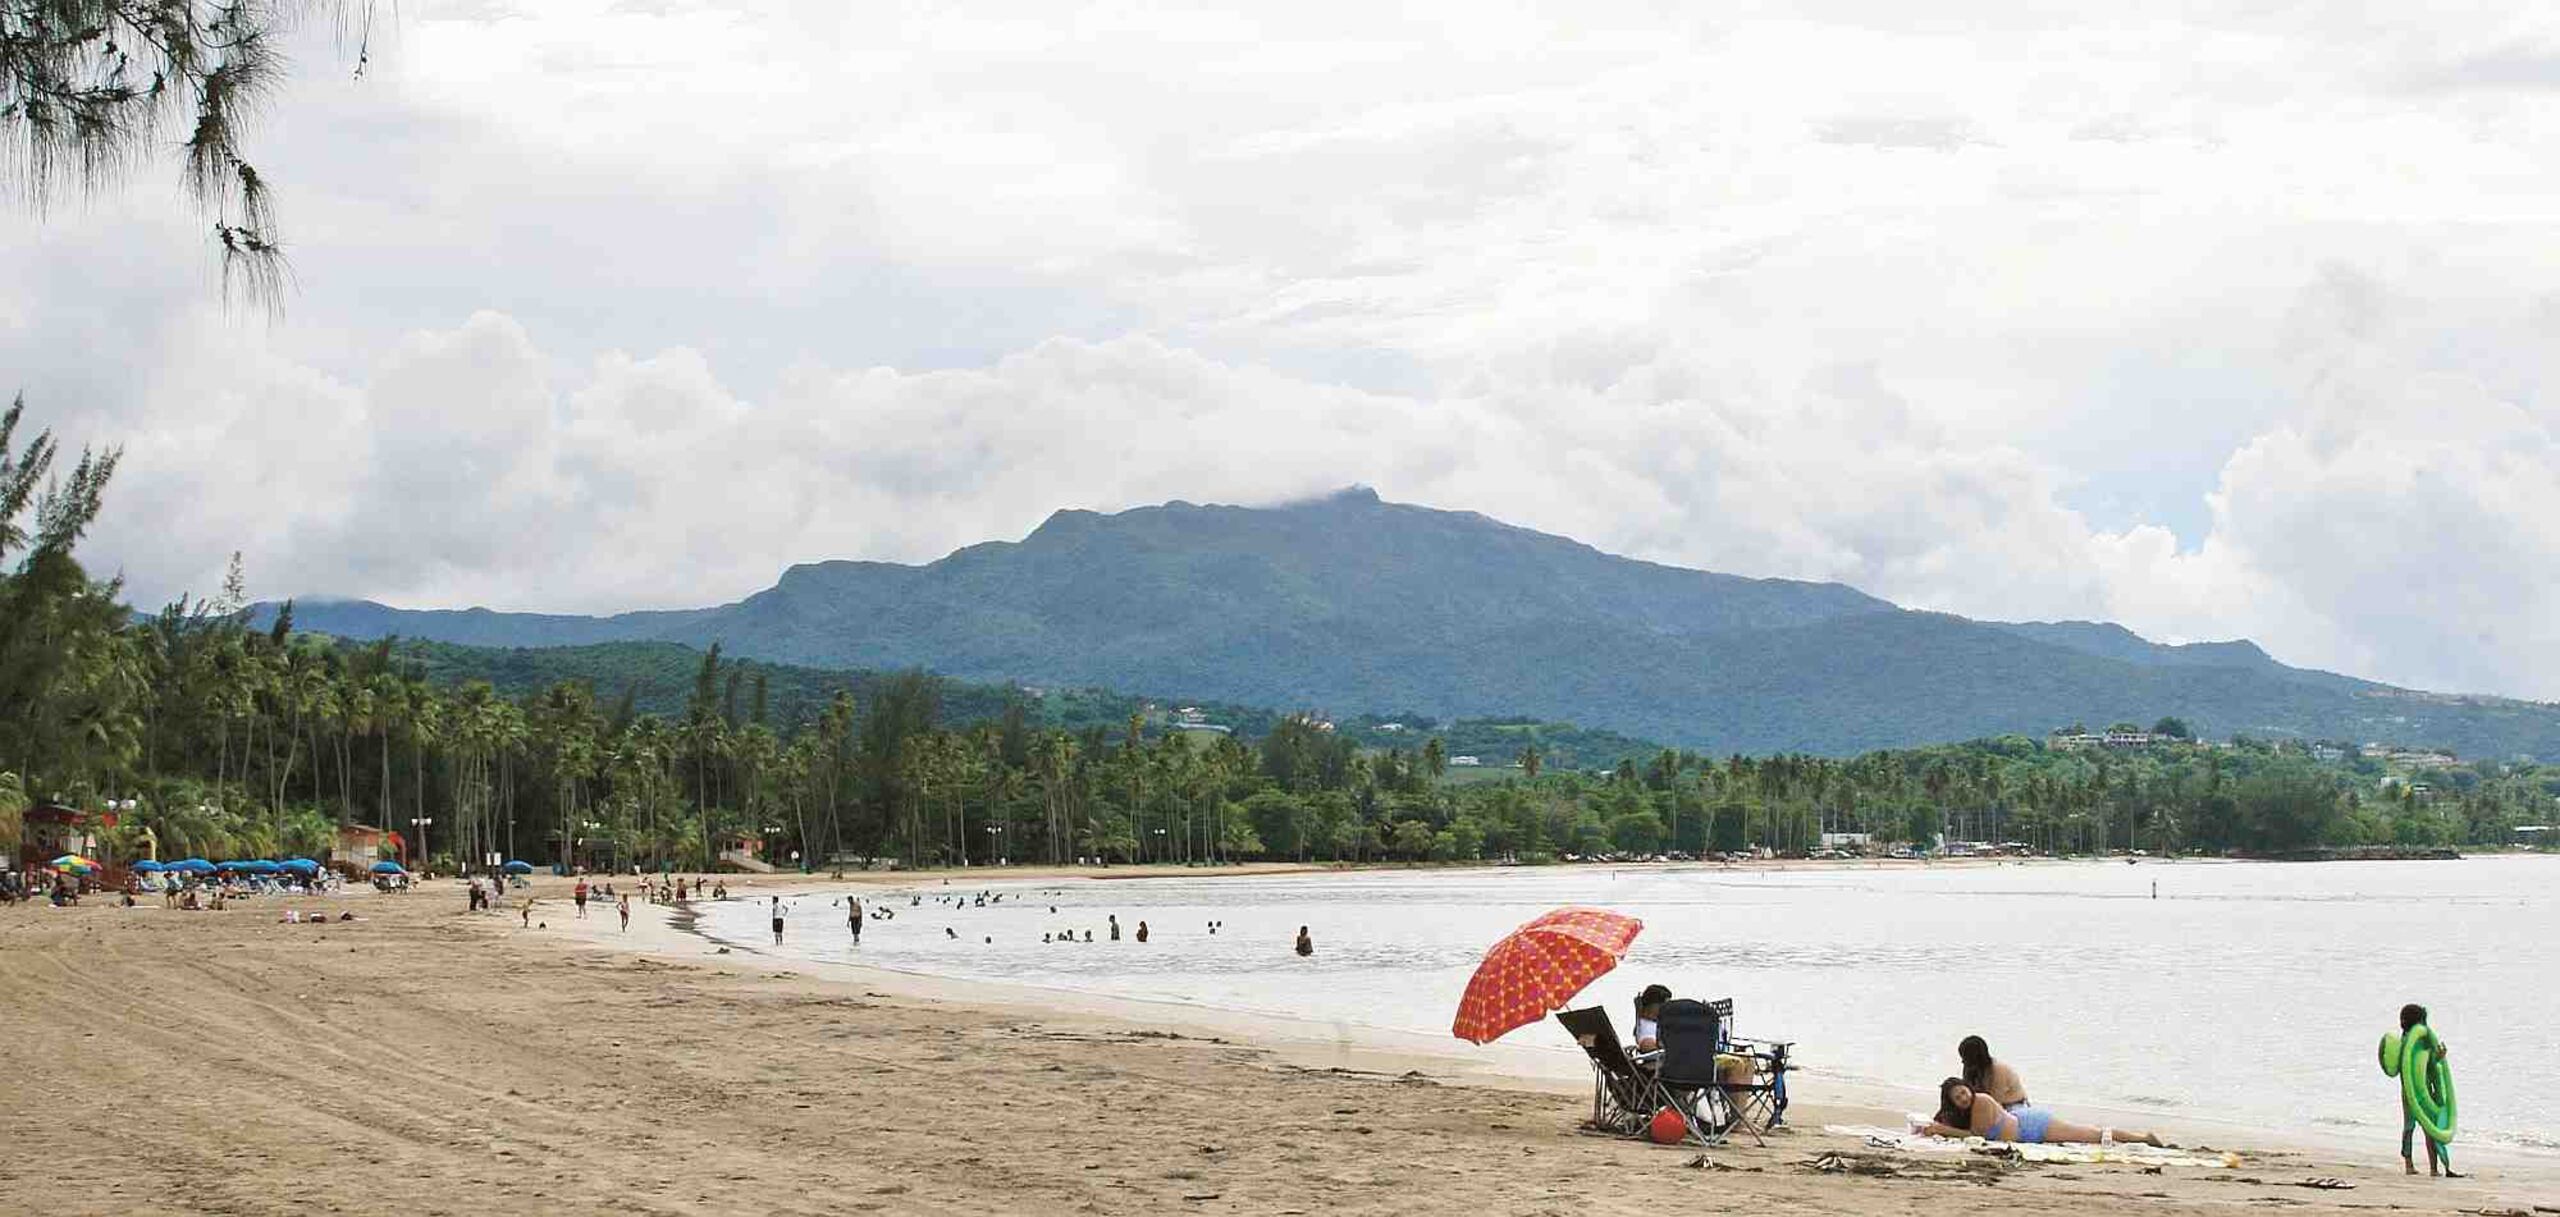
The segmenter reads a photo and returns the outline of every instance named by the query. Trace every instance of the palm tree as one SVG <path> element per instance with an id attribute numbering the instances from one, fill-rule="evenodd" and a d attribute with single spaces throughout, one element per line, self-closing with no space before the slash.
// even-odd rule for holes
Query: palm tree
<path id="1" fill-rule="evenodd" d="M 16 772 L 0 771 L 0 855 L 14 860 L 21 847 L 23 836 L 23 815 L 29 804 L 22 778 Z"/>

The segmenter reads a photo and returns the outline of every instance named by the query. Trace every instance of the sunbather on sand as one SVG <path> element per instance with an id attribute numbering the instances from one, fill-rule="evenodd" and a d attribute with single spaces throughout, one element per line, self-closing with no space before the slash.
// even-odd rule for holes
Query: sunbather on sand
<path id="1" fill-rule="evenodd" d="M 2154 1134 L 2130 1130 L 2117 1130 L 2070 1124 L 2037 1107 L 2023 1107 L 2013 1114 L 1988 1094 L 1975 1091 L 1960 1078 L 1947 1078 L 1940 1084 L 1941 1103 L 1934 1120 L 1920 1130 L 1930 1135 L 1957 1138 L 1980 1136 L 1989 1141 L 2028 1143 L 2137 1143 L 2157 1147 L 2167 1144 Z"/>
<path id="2" fill-rule="evenodd" d="M 2031 1105 L 2021 1077 L 2008 1062 L 1994 1058 L 1981 1036 L 1967 1036 L 1957 1047 L 1962 1066 L 1961 1076 L 1969 1088 L 1989 1094 L 2005 1108 L 2013 1109 Z"/>

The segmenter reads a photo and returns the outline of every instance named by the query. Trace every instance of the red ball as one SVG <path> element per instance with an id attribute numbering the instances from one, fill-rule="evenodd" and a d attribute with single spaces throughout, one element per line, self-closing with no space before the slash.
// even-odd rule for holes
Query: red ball
<path id="1" fill-rule="evenodd" d="M 1678 1144 L 1684 1140 L 1688 1133 L 1688 1123 L 1679 1111 L 1671 1107 L 1663 1107 L 1649 1121 L 1648 1132 L 1654 1142 L 1666 1145 Z"/>

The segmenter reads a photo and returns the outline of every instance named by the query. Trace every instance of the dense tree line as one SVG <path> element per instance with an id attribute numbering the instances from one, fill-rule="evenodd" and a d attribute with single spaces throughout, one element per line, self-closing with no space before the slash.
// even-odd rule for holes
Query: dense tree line
<path id="1" fill-rule="evenodd" d="M 922 672 L 837 676 L 831 690 L 803 671 L 778 705 L 772 668 L 701 654 L 682 698 L 644 711 L 631 685 L 604 699 L 587 678 L 498 687 L 454 671 L 464 647 L 425 652 L 296 633 L 290 607 L 254 621 L 236 561 L 221 593 L 138 617 L 71 555 L 114 470 L 116 453 L 84 453 L 61 471 L 49 435 L 18 445 L 18 406 L 0 423 L 0 838 L 10 810 L 31 798 L 136 803 L 110 838 L 121 857 L 155 841 L 161 856 L 319 854 L 346 824 L 400 831 L 419 860 L 573 859 L 590 865 L 701 868 L 742 845 L 783 866 L 886 857 L 912 865 L 1075 861 L 1210 863 L 1253 858 L 1354 861 L 1552 857 L 1813 848 L 1825 832 L 1862 832 L 1887 841 L 2019 840 L 2051 852 L 2285 850 L 2322 844 L 2503 844 L 2518 821 L 2551 819 L 2560 769 L 2488 762 L 2396 776 L 2372 760 L 2318 763 L 2299 750 L 2253 742 L 2065 752 L 2019 737 L 1834 758 L 1794 755 L 1717 758 L 1662 749 L 1576 772 L 1547 764 L 1531 734 L 1500 780 L 1448 784 L 1445 741 L 1423 736 L 1407 748 L 1300 715 L 1257 718 L 1255 734 L 1184 731 L 1140 702 L 1050 704 L 1015 691 L 951 685 Z M 1092 718 L 1096 704 L 1130 708 L 1119 722 Z"/>

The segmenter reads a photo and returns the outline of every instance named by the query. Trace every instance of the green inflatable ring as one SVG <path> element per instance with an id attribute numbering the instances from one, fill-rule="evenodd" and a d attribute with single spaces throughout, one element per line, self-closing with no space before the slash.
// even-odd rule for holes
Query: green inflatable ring
<path id="1" fill-rule="evenodd" d="M 2398 1032 L 2384 1032 L 2379 1045 L 2379 1065 L 2385 1076 L 2397 1078 L 2401 1073 L 2402 1037 Z"/>
<path id="2" fill-rule="evenodd" d="M 2452 1074 L 2441 1045 L 2428 1026 L 2422 1024 L 2409 1030 L 2403 1038 L 2399 1074 L 2406 1108 L 2414 1117 L 2419 1130 L 2437 1145 L 2449 1145 L 2456 1132 L 2456 1097 Z"/>

